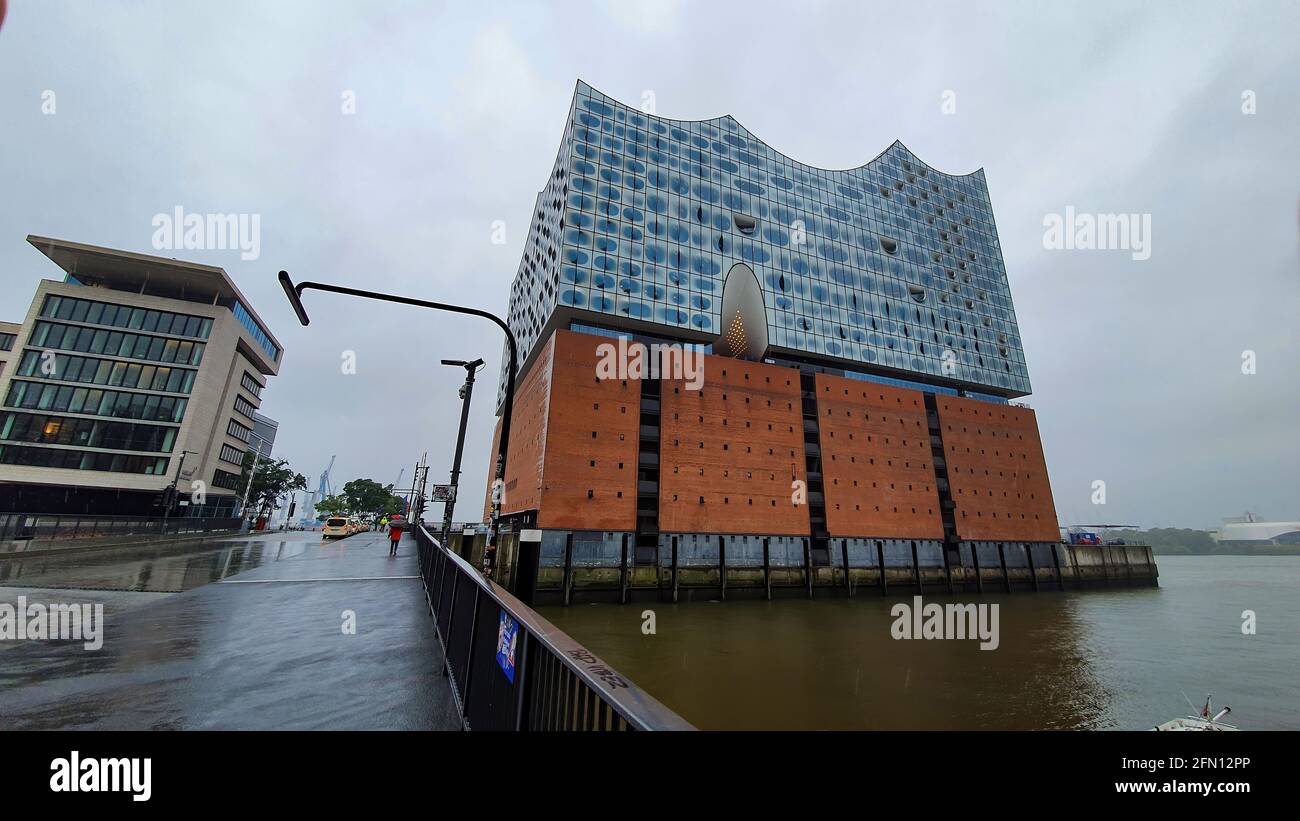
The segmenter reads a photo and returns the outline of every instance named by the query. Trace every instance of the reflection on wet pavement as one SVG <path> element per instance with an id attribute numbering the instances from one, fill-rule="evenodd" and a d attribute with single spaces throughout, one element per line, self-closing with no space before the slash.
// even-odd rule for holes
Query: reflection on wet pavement
<path id="1" fill-rule="evenodd" d="M 0 560 L 0 586 L 147 592 L 183 592 L 267 564 L 296 556 L 321 544 L 319 534 L 308 531 L 228 539 L 82 551 L 66 555 L 50 555 Z"/>
<path id="2" fill-rule="evenodd" d="M 384 534 L 362 534 L 322 545 L 318 533 L 305 532 L 196 543 L 179 550 L 144 548 L 11 560 L 0 574 L 0 602 L 13 603 L 19 595 L 43 603 L 104 603 L 103 646 L 90 652 L 79 641 L 0 641 L 0 729 L 452 729 L 460 727 L 417 565 L 413 543 L 406 539 L 392 558 Z"/>

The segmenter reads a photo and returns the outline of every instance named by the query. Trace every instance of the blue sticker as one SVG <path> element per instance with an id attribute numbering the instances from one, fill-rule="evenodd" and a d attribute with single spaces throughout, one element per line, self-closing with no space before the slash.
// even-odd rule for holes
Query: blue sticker
<path id="1" fill-rule="evenodd" d="M 516 662 L 515 658 L 518 630 L 516 622 L 510 617 L 506 611 L 502 610 L 500 614 L 496 652 L 496 660 L 509 682 L 514 683 Z"/>

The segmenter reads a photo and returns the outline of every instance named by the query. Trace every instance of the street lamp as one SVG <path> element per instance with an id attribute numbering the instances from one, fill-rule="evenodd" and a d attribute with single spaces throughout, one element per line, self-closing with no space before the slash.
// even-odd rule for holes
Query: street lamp
<path id="1" fill-rule="evenodd" d="M 481 358 L 470 362 L 459 360 L 441 360 L 441 364 L 446 366 L 463 367 L 466 371 L 466 381 L 460 389 L 459 394 L 462 401 L 462 408 L 457 442 L 451 474 L 451 496 L 444 505 L 444 519 L 442 532 L 443 544 L 448 541 L 455 501 L 458 494 L 458 479 L 460 472 L 463 447 L 476 372 L 485 364 Z M 462 538 L 462 556 L 469 558 Z"/>
<path id="2" fill-rule="evenodd" d="M 507 380 L 497 458 L 494 471 L 491 520 L 487 546 L 484 553 L 484 570 L 490 573 L 495 563 L 496 543 L 510 432 L 517 365 L 517 346 L 514 336 L 506 322 L 491 313 L 478 309 L 327 284 L 310 282 L 294 283 L 288 273 L 282 270 L 277 277 L 301 324 L 307 326 L 310 320 L 301 299 L 302 291 L 313 289 L 353 296 L 477 316 L 488 319 L 501 328 L 505 335 L 508 353 Z"/>
<path id="3" fill-rule="evenodd" d="M 247 482 L 240 506 L 241 517 L 247 513 L 247 507 L 252 485 L 254 481 L 257 467 L 260 459 L 261 451 L 265 444 L 264 440 L 259 439 L 250 470 L 249 478 Z M 255 520 L 250 518 L 249 521 L 250 531 L 252 528 Z"/>

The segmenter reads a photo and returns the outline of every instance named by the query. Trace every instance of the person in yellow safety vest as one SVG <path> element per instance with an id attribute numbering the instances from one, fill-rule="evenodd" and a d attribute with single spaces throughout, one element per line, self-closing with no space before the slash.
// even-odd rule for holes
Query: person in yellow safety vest
<path id="1" fill-rule="evenodd" d="M 385 515 L 380 519 L 379 524 L 379 529 L 381 533 L 387 527 L 388 521 L 388 517 Z"/>

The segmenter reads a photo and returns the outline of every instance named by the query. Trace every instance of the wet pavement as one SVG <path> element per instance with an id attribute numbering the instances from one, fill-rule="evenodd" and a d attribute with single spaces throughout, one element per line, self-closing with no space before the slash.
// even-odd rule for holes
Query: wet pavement
<path id="1" fill-rule="evenodd" d="M 455 710 L 417 567 L 414 542 L 404 538 L 396 558 L 389 557 L 387 538 L 376 532 L 322 544 L 317 532 L 291 532 L 188 544 L 179 550 L 152 547 L 0 562 L 0 603 L 14 603 L 20 594 L 30 602 L 104 604 L 103 648 L 90 652 L 78 641 L 0 641 L 0 729 L 455 729 Z"/>
<path id="2" fill-rule="evenodd" d="M 40 587 L 70 589 L 157 592 L 183 592 L 267 564 L 296 556 L 319 544 L 319 534 L 307 531 L 248 535 L 237 537 L 100 548 L 32 556 L 0 557 L 0 587 Z"/>

